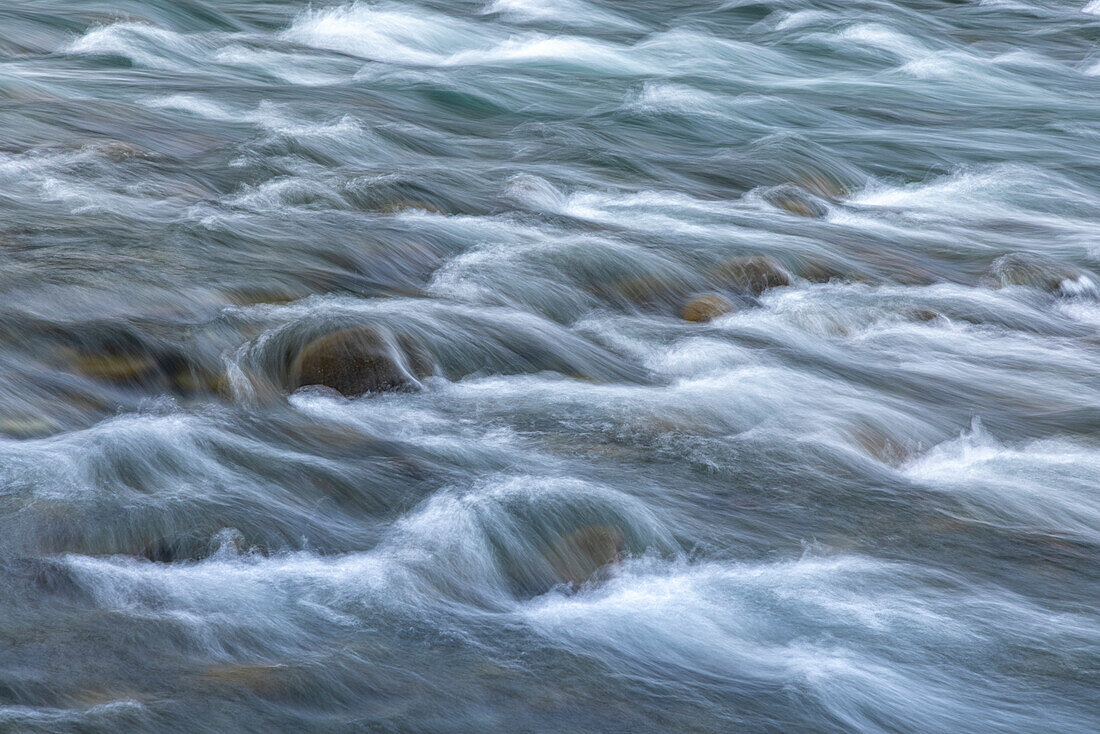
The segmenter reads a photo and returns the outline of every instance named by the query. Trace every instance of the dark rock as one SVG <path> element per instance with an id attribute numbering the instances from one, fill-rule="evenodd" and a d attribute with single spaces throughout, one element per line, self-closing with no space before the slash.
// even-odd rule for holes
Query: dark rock
<path id="1" fill-rule="evenodd" d="M 415 384 L 416 380 L 431 374 L 433 366 L 431 356 L 424 347 L 410 339 L 397 339 L 380 329 L 373 327 L 356 327 L 333 332 L 320 337 L 304 347 L 295 358 L 290 369 L 290 385 L 292 389 L 310 385 L 323 385 L 336 390 L 348 397 L 356 397 L 366 393 L 397 389 Z"/>

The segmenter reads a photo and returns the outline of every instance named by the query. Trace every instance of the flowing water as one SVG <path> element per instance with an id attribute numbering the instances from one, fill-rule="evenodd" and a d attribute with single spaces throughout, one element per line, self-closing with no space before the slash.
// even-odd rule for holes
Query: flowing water
<path id="1" fill-rule="evenodd" d="M 428 0 L 306 4 L 300 0 L 1 0 L 0 10 L 0 732 L 566 732 L 1095 732 L 1100 696 L 1100 2 L 1085 0 Z M 394 384 L 356 398 L 294 378 L 301 349 L 332 332 L 376 334 L 402 369 Z M 695 322 L 681 307 L 698 292 L 718 306 Z"/>

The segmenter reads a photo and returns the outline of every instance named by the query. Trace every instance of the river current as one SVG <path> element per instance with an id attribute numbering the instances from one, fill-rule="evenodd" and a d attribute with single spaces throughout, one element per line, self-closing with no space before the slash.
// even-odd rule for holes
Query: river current
<path id="1" fill-rule="evenodd" d="M 444 0 L 304 3 L 299 0 L 0 0 L 0 733 L 38 732 L 1089 732 L 1096 731 L 1100 677 L 1100 5 L 1096 0 Z M 354 364 L 383 371 L 349 387 L 318 376 Z"/>

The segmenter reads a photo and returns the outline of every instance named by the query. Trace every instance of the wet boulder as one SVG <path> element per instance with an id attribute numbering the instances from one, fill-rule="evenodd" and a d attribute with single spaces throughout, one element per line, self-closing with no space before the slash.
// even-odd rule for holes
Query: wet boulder
<path id="1" fill-rule="evenodd" d="M 797 178 L 794 185 L 827 201 L 836 202 L 847 198 L 851 193 L 851 186 L 840 179 L 844 177 L 821 171 L 805 173 Z"/>
<path id="2" fill-rule="evenodd" d="M 709 272 L 711 278 L 720 285 L 737 288 L 757 296 L 771 288 L 791 285 L 791 275 L 785 266 L 774 257 L 757 255 L 753 256 L 731 258 L 712 267 Z"/>
<path id="3" fill-rule="evenodd" d="M 290 389 L 313 385 L 322 385 L 338 391 L 347 397 L 356 397 L 364 394 L 415 386 L 418 380 L 431 374 L 434 366 L 430 355 L 424 347 L 410 338 L 396 338 L 384 330 L 376 327 L 364 326 L 343 329 L 323 335 L 309 343 L 298 352 L 290 367 Z"/>
<path id="4" fill-rule="evenodd" d="M 856 445 L 867 455 L 880 462 L 895 467 L 901 466 L 915 455 L 914 441 L 905 440 L 881 427 L 868 423 L 864 423 L 854 427 L 852 434 Z"/>
<path id="5" fill-rule="evenodd" d="M 231 689 L 269 698 L 293 697 L 306 695 L 315 689 L 316 684 L 308 670 L 285 663 L 225 664 L 208 666 L 200 670 L 192 679 L 193 683 L 203 687 L 218 690 Z"/>
<path id="6" fill-rule="evenodd" d="M 59 333 L 62 345 L 55 354 L 65 366 L 84 377 L 118 388 L 127 388 L 160 393 L 166 392 L 185 397 L 216 394 L 223 376 L 213 357 L 191 344 L 175 340 L 154 337 L 135 327 L 98 324 L 85 324 L 80 328 Z"/>
<path id="7" fill-rule="evenodd" d="M 626 553 L 627 545 L 623 536 L 616 528 L 607 526 L 585 526 L 556 540 L 546 551 L 546 557 L 558 583 L 573 586 L 579 586 L 587 582 L 598 579 L 607 568 L 620 562 Z"/>
<path id="8" fill-rule="evenodd" d="M 1041 255 L 1025 253 L 1015 253 L 1001 256 L 993 262 L 983 276 L 982 281 L 985 285 L 997 288 L 1015 286 L 1023 286 L 1033 288 L 1057 295 L 1081 295 L 1087 293 L 1096 293 L 1098 289 L 1097 279 L 1084 270 Z"/>
<path id="9" fill-rule="evenodd" d="M 907 311 L 904 315 L 907 319 L 914 322 L 923 323 L 944 324 L 949 322 L 947 317 L 935 310 L 926 308 L 918 308 Z"/>
<path id="10" fill-rule="evenodd" d="M 839 261 L 803 257 L 797 259 L 792 268 L 793 272 L 806 281 L 819 284 L 834 282 L 869 282 L 870 276 L 865 273 L 858 272 Z"/>
<path id="11" fill-rule="evenodd" d="M 683 305 L 680 312 L 681 319 L 691 322 L 706 322 L 725 314 L 733 312 L 737 309 L 730 300 L 719 294 L 713 293 L 705 293 L 694 296 Z"/>
<path id="12" fill-rule="evenodd" d="M 108 351 L 96 352 L 89 350 L 73 350 L 70 358 L 75 370 L 84 376 L 97 380 L 117 384 L 140 384 L 153 380 L 158 372 L 157 361 L 150 354 L 138 352 L 128 353 L 120 351 Z"/>
<path id="13" fill-rule="evenodd" d="M 417 212 L 431 214 L 444 214 L 445 212 L 438 206 L 430 202 L 417 200 L 405 200 L 403 199 L 387 202 L 379 206 L 378 211 L 382 213 L 393 214 L 397 214 L 403 212 Z"/>
<path id="14" fill-rule="evenodd" d="M 811 218 L 820 218 L 826 216 L 828 209 L 824 202 L 813 194 L 798 186 L 792 185 L 783 185 L 767 191 L 763 193 L 763 198 L 769 203 L 776 207 L 796 216 Z"/>
<path id="15" fill-rule="evenodd" d="M 681 277 L 665 274 L 643 274 L 594 284 L 589 288 L 593 293 L 602 299 L 616 303 L 622 306 L 663 309 L 671 306 L 681 300 L 701 284 L 689 282 Z"/>

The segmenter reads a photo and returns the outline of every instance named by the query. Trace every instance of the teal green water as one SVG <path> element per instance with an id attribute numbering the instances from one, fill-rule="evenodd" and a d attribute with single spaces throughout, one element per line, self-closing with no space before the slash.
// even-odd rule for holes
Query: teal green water
<path id="1" fill-rule="evenodd" d="M 1089 0 L 914 0 L 306 2 L 232 0 L 0 0 L 0 732 L 1094 732 L 1100 653 L 1100 7 Z M 353 397 L 297 380 L 303 346 L 332 331 L 367 328 L 395 351 L 402 388 Z M 696 322 L 685 305 L 702 293 L 727 312 Z"/>

